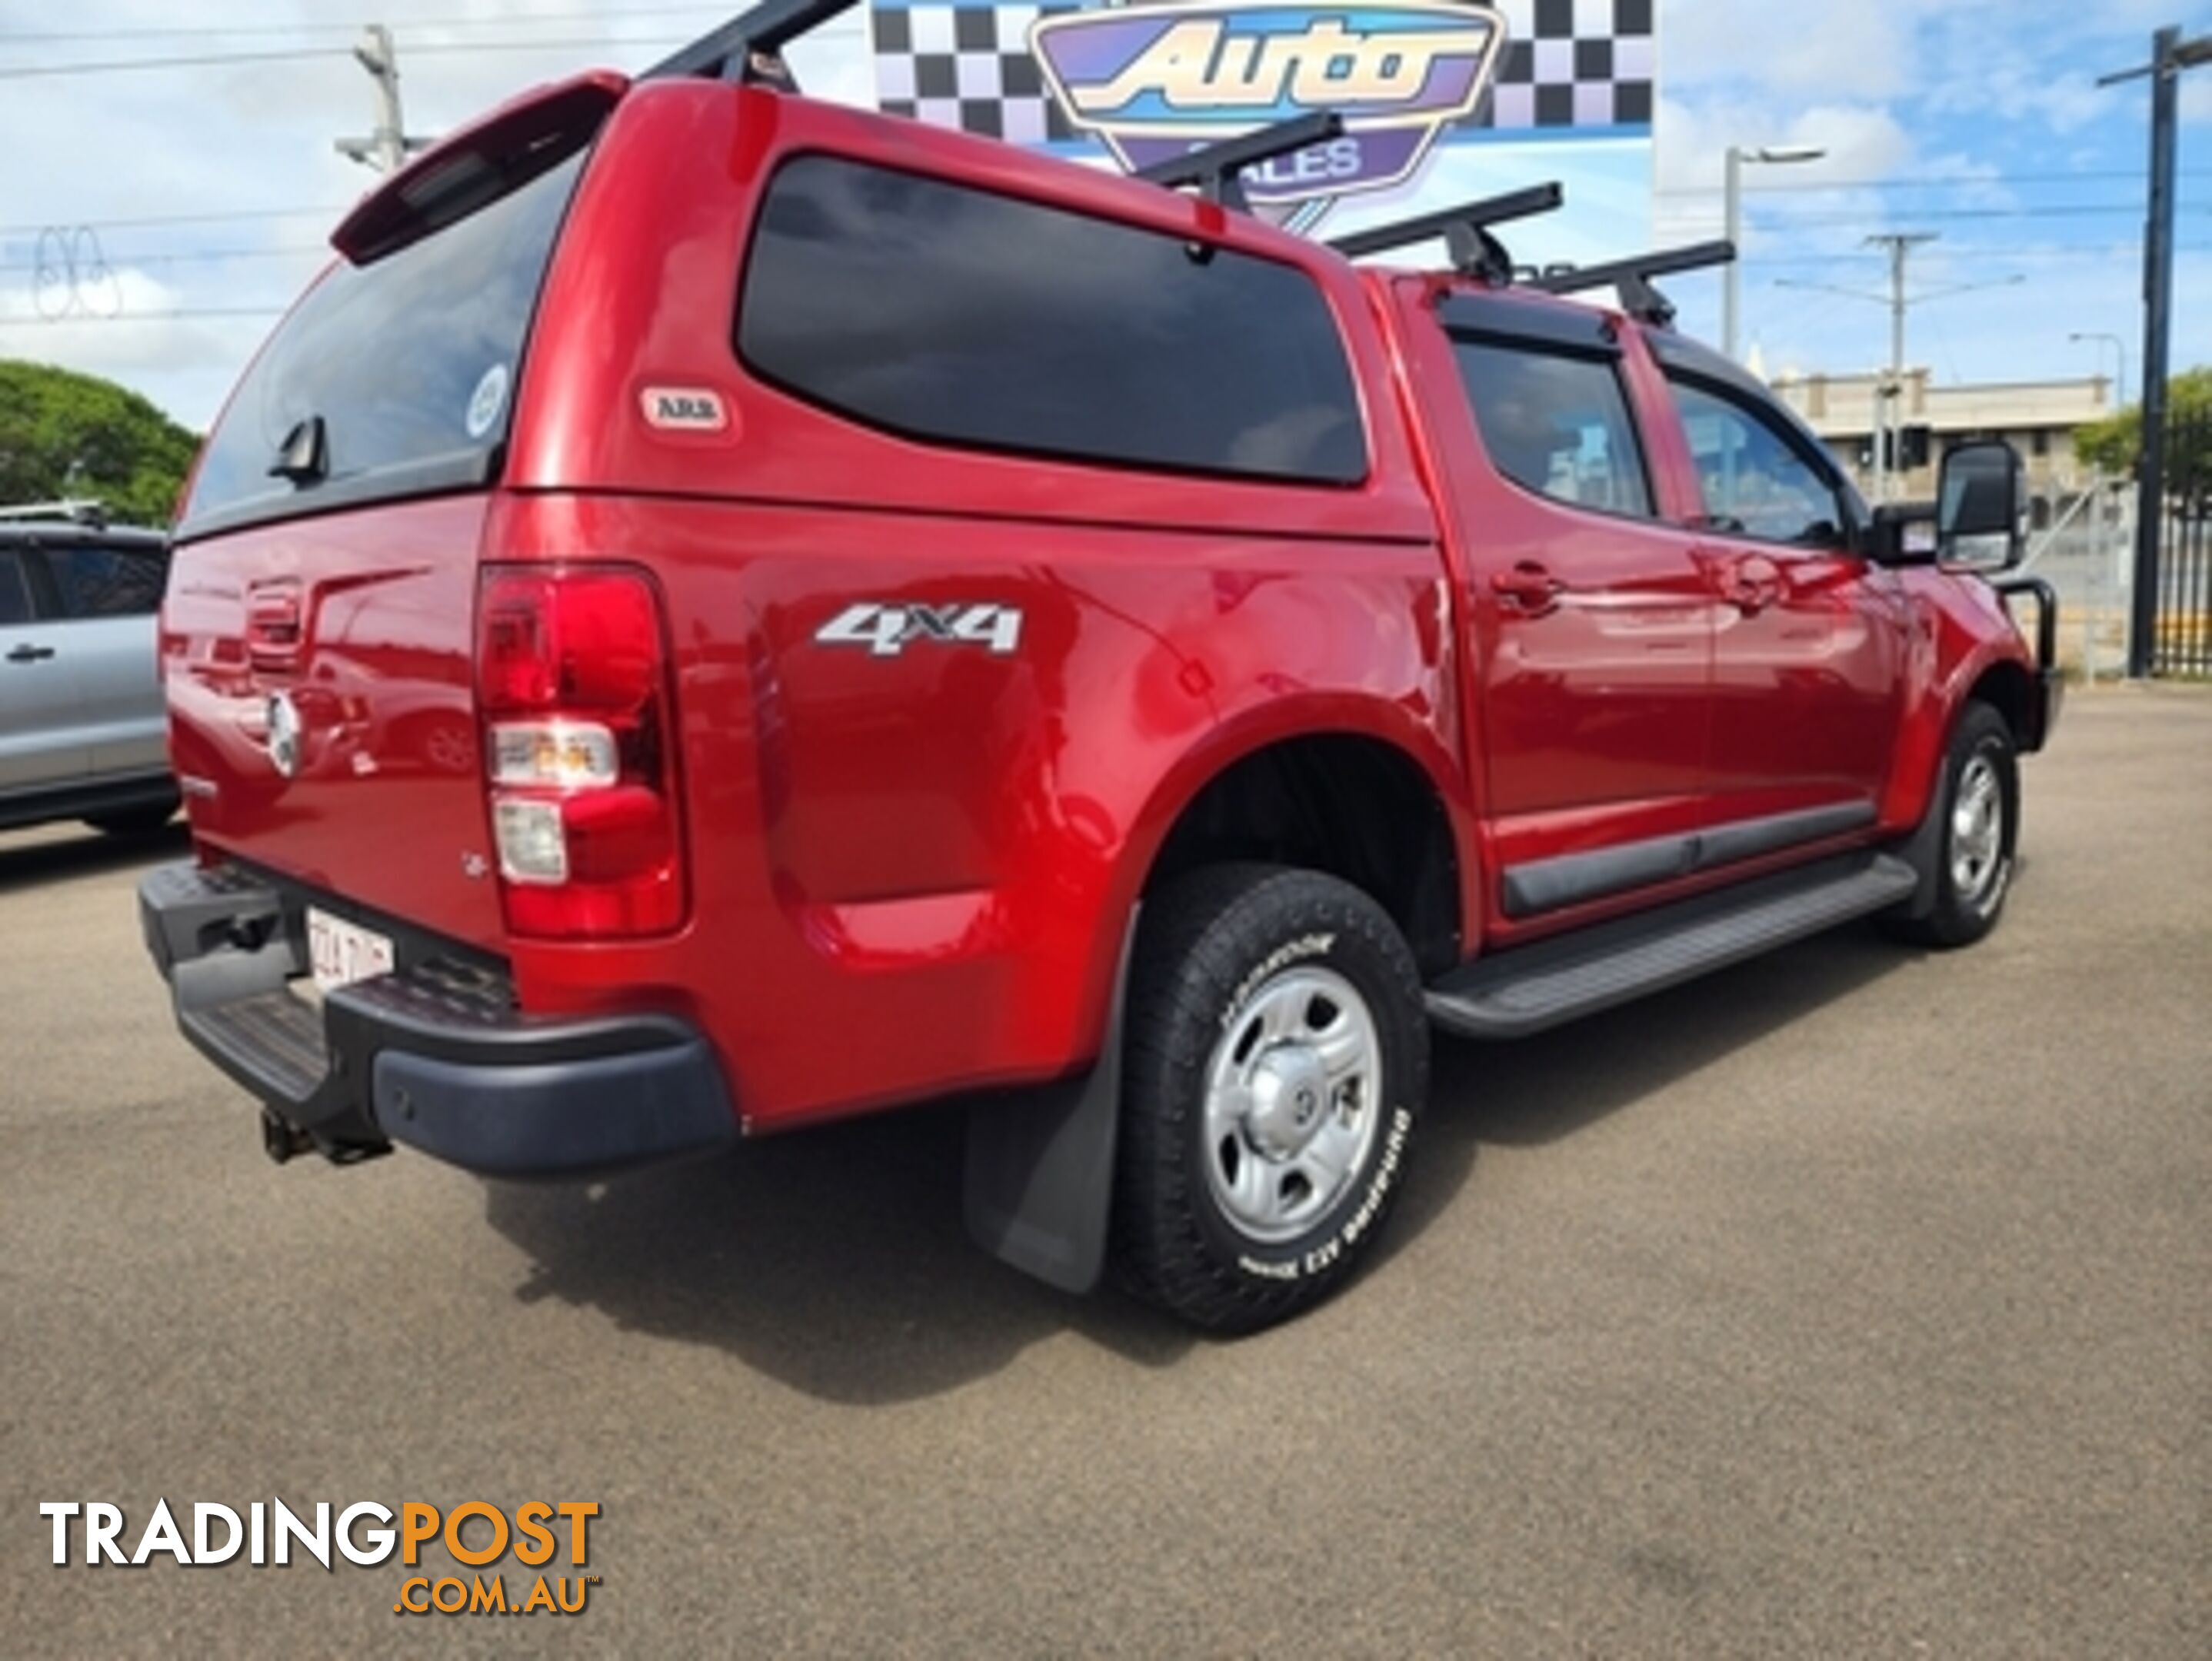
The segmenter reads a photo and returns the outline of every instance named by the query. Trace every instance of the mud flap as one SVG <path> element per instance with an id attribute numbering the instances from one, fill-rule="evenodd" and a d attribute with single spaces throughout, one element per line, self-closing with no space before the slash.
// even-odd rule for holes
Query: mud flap
<path id="1" fill-rule="evenodd" d="M 971 1106 L 966 1136 L 964 1206 L 968 1229 L 976 1243 L 1004 1262 L 1060 1290 L 1084 1294 L 1094 1289 L 1103 1276 L 1113 1190 L 1120 1104 L 1124 1006 L 1137 923 L 1133 914 L 1123 947 L 1099 1058 L 1087 1076 L 1040 1088 L 996 1094 Z"/>
<path id="2" fill-rule="evenodd" d="M 1948 807 L 1949 764 L 1948 740 L 1946 749 L 1938 757 L 1929 804 L 1913 834 L 1890 851 L 1915 871 L 1919 882 L 1915 892 L 1896 908 L 1895 915 L 1918 923 L 1932 915 L 1938 903 L 1945 824 Z"/>

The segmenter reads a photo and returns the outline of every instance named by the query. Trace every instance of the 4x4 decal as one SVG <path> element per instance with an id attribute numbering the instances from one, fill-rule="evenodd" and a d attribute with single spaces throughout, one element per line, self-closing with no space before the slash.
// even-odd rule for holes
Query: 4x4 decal
<path id="1" fill-rule="evenodd" d="M 982 646 L 994 655 L 1011 655 L 1018 647 L 1024 615 L 1018 608 L 989 603 L 947 605 L 897 604 L 869 602 L 851 605 L 817 631 L 814 639 L 820 644 L 862 646 L 876 657 L 899 657 L 908 644 L 917 641 Z"/>

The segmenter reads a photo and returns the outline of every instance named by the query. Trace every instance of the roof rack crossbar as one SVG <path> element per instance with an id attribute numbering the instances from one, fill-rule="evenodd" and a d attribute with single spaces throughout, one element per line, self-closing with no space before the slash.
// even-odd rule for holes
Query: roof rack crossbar
<path id="1" fill-rule="evenodd" d="M 860 0 L 765 0 L 645 72 L 644 79 L 704 77 L 757 84 L 795 93 L 798 85 L 781 55 L 783 46 L 859 3 Z"/>
<path id="2" fill-rule="evenodd" d="M 1672 326 L 1675 308 L 1653 284 L 1653 279 L 1662 275 L 1696 270 L 1733 263 L 1738 256 L 1735 244 L 1727 240 L 1717 240 L 1645 254 L 1602 264 L 1545 272 L 1531 279 L 1527 286 L 1553 294 L 1573 294 L 1610 285 L 1618 287 L 1627 312 L 1658 327 Z"/>
<path id="3" fill-rule="evenodd" d="M 1238 176 L 1244 168 L 1340 136 L 1344 130 L 1342 118 L 1334 112 L 1319 110 L 1211 144 L 1139 170 L 1133 176 L 1170 188 L 1196 185 L 1206 199 L 1231 209 L 1246 211 L 1249 205 Z"/>
<path id="4" fill-rule="evenodd" d="M 1380 253 L 1444 237 L 1455 269 L 1502 286 L 1512 279 L 1510 258 L 1490 232 L 1490 227 L 1556 210 L 1565 200 L 1562 185 L 1553 182 L 1425 214 L 1332 240 L 1329 246 L 1349 259 Z"/>

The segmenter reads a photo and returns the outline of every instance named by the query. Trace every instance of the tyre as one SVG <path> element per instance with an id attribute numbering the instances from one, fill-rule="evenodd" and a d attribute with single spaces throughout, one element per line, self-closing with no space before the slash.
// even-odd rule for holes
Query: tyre
<path id="1" fill-rule="evenodd" d="M 1417 967 L 1393 919 L 1361 890 L 1320 873 L 1261 865 L 1220 865 L 1183 878 L 1146 903 L 1129 988 L 1114 1238 L 1118 1273 L 1132 1291 L 1196 1326 L 1224 1334 L 1255 1331 L 1302 1312 L 1331 1295 L 1369 1253 L 1403 1182 L 1428 1082 L 1428 1031 Z"/>
<path id="2" fill-rule="evenodd" d="M 1893 915 L 1884 924 L 1897 937 L 1939 950 L 1974 944 L 1993 930 L 2002 912 L 2014 876 L 2019 818 L 2018 758 L 2010 727 L 2000 713 L 1986 703 L 1966 704 L 1953 732 L 1940 781 L 1939 823 L 1926 856 L 1934 859 L 1934 905 L 1926 916 Z"/>
<path id="3" fill-rule="evenodd" d="M 103 834 L 118 836 L 147 835 L 165 827 L 175 816 L 179 804 L 174 799 L 167 803 L 88 815 L 84 822 Z"/>

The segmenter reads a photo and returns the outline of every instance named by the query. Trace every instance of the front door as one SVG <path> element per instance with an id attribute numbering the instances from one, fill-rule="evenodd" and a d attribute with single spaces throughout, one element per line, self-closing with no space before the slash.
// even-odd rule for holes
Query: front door
<path id="1" fill-rule="evenodd" d="M 1871 828 L 1890 769 L 1904 694 L 1910 615 L 1894 576 L 1850 551 L 1846 491 L 1818 444 L 1749 386 L 1698 374 L 1678 349 L 1667 371 L 1704 504 L 1699 555 L 1717 596 L 1711 765 L 1714 839 L 1735 838 L 1737 857 L 1749 857 Z"/>

